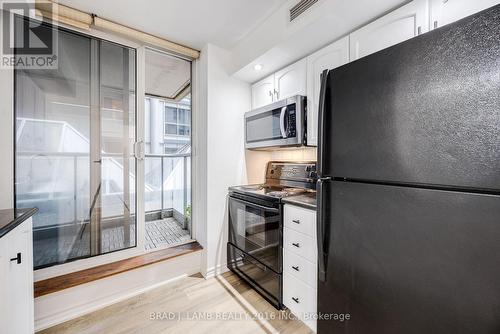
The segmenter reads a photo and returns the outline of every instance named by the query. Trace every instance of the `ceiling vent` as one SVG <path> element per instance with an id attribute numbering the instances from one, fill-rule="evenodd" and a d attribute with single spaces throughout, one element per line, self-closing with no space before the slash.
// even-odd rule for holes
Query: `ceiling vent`
<path id="1" fill-rule="evenodd" d="M 291 22 L 294 20 L 307 10 L 312 6 L 320 0 L 301 0 L 294 6 L 290 9 L 290 17 L 289 21 Z"/>

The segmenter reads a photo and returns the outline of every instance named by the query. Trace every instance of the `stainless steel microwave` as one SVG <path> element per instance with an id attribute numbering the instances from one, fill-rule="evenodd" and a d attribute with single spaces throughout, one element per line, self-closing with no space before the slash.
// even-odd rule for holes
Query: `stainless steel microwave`
<path id="1" fill-rule="evenodd" d="M 292 97 L 278 101 L 263 107 L 245 113 L 245 147 L 248 149 L 260 149 L 277 147 L 298 146 L 306 145 L 306 96 L 297 95 Z"/>

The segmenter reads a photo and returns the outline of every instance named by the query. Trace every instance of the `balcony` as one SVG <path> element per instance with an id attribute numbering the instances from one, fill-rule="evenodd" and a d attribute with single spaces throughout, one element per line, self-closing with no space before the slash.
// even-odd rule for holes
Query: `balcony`
<path id="1" fill-rule="evenodd" d="M 128 183 L 124 177 L 123 157 L 116 154 L 102 153 L 101 168 L 102 181 L 99 190 L 100 205 L 96 205 L 96 196 L 90 194 L 89 153 L 45 152 L 17 152 L 16 168 L 17 207 L 38 207 L 40 212 L 34 218 L 34 267 L 39 268 L 56 263 L 92 256 L 92 244 L 95 240 L 97 231 L 100 254 L 136 246 L 136 225 L 135 218 L 136 196 L 135 187 L 136 183 L 134 158 L 130 158 Z M 150 249 L 174 246 L 191 240 L 191 183 L 190 179 L 191 159 L 190 154 L 146 155 L 145 163 L 145 248 Z M 92 226 L 91 213 L 99 208 L 100 219 L 99 226 Z"/>
<path id="2" fill-rule="evenodd" d="M 185 242 L 191 240 L 191 156 L 189 152 L 188 154 L 171 154 L 159 155 L 147 154 L 145 158 L 145 182 L 146 186 L 145 193 L 146 231 L 146 249 L 169 246 Z"/>

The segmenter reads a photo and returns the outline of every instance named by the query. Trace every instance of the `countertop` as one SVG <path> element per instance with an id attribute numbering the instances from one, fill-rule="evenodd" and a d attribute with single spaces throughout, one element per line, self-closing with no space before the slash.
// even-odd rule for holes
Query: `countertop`
<path id="1" fill-rule="evenodd" d="M 302 207 L 308 209 L 312 210 L 316 210 L 317 205 L 316 204 L 316 193 L 315 191 L 313 192 L 309 192 L 305 194 L 287 197 L 283 198 L 282 201 L 286 204 L 290 204 Z"/>
<path id="2" fill-rule="evenodd" d="M 25 209 L 8 209 L 0 210 L 0 238 L 1 238 L 16 227 L 29 218 L 39 210 L 35 208 L 27 208 Z"/>

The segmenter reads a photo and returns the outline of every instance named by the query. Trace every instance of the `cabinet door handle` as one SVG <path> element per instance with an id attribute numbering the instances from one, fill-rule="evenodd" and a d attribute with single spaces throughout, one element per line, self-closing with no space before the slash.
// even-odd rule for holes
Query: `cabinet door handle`
<path id="1" fill-rule="evenodd" d="M 300 272 L 299 267 L 300 266 L 292 266 L 292 270 L 293 269 L 298 272 L 299 270 Z"/>
<path id="2" fill-rule="evenodd" d="M 18 263 L 16 264 L 21 264 L 22 262 L 22 258 L 21 253 L 17 253 L 17 256 L 15 258 L 11 258 L 10 260 L 11 262 L 15 261 Z"/>
<path id="3" fill-rule="evenodd" d="M 292 243 L 292 245 L 298 248 L 300 248 L 300 244 L 298 243 Z"/>
<path id="4" fill-rule="evenodd" d="M 292 297 L 292 300 L 298 304 L 300 303 L 299 300 L 299 298 L 297 297 Z"/>
<path id="5" fill-rule="evenodd" d="M 297 223 L 295 224 L 300 224 L 300 220 L 292 220 L 292 222 Z"/>

